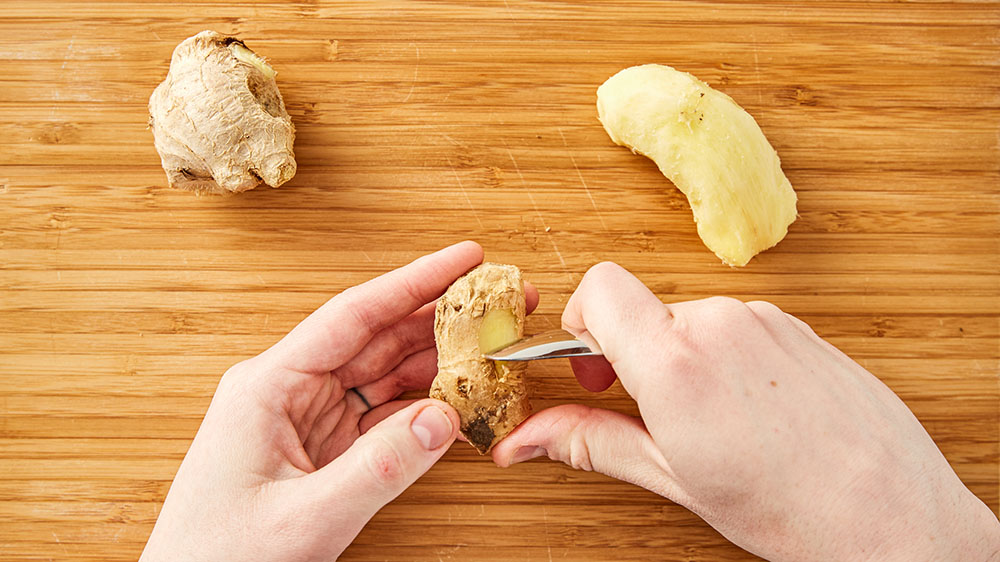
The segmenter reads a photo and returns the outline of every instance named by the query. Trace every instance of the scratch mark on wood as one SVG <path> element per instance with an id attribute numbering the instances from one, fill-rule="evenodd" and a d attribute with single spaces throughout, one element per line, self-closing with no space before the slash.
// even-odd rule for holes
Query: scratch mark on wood
<path id="1" fill-rule="evenodd" d="M 455 168 L 449 157 L 448 162 L 452 172 L 455 177 L 460 189 L 466 200 L 470 210 L 481 229 L 485 228 L 477 213 L 465 188 Z"/>
<path id="2" fill-rule="evenodd" d="M 572 153 L 568 146 L 563 132 L 561 128 L 557 128 L 558 131 L 572 163 L 589 199 L 592 206 L 596 213 L 605 232 L 609 231 L 603 216 L 599 210 L 588 186 L 584 179 Z"/>
<path id="3" fill-rule="evenodd" d="M 404 104 L 409 100 L 415 88 L 416 78 L 417 80 L 420 64 L 420 51 L 419 46 L 414 43 L 410 43 L 412 44 L 416 50 L 416 56 L 417 58 L 410 87 L 408 92 L 403 101 Z"/>
<path id="4" fill-rule="evenodd" d="M 75 33 L 71 38 L 66 50 L 66 54 L 63 58 L 63 61 L 60 67 L 60 72 L 65 72 L 66 67 L 73 53 L 75 41 Z M 53 89 L 53 95 L 55 103 L 52 104 L 49 114 L 49 119 L 54 120 L 61 97 L 60 92 L 60 88 Z M 75 76 L 75 69 L 73 73 Z"/>
<path id="5" fill-rule="evenodd" d="M 53 530 L 51 533 L 57 544 L 59 544 L 62 549 L 64 553 L 64 554 L 69 555 L 69 553 L 65 546 L 61 542 L 61 541 L 57 535 Z"/>
<path id="6" fill-rule="evenodd" d="M 74 51 L 73 51 L 75 40 L 75 35 L 74 35 L 67 46 L 66 55 L 63 59 L 63 61 L 60 67 L 60 70 L 65 70 L 69 60 Z"/>
<path id="7" fill-rule="evenodd" d="M 504 4 L 508 15 L 511 20 L 515 22 L 515 19 L 512 13 L 509 5 L 508 0 L 504 0 Z"/>
<path id="8" fill-rule="evenodd" d="M 547 510 L 545 506 L 542 506 L 543 512 L 543 517 L 544 533 L 547 551 L 549 562 L 552 562 L 553 558 L 552 557 L 551 547 L 549 539 L 549 534 L 547 514 Z"/>
<path id="9" fill-rule="evenodd" d="M 551 228 L 546 224 L 545 220 L 538 207 L 531 190 L 527 185 L 522 173 L 506 141 L 503 141 L 505 148 L 519 178 L 526 192 L 536 214 L 539 218 L 545 232 L 550 235 L 548 238 L 559 261 L 565 272 L 567 265 L 551 234 Z"/>

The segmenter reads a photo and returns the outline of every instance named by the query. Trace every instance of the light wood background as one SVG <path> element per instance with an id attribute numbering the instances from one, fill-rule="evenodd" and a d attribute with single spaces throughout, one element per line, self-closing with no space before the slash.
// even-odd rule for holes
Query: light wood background
<path id="1" fill-rule="evenodd" d="M 140 552 L 168 486 L 225 368 L 266 348 L 314 308 L 339 291 L 450 243 L 470 237 L 485 245 L 488 259 L 519 264 L 542 293 L 542 306 L 527 326 L 533 332 L 558 325 L 560 310 L 589 265 L 611 259 L 632 270 L 667 302 L 720 294 L 771 301 L 799 316 L 887 383 L 914 410 L 969 488 L 997 511 L 1000 347 L 1000 7 L 997 3 L 763 2 L 391 2 L 2 2 L 0 8 L 0 556 L 4 560 L 134 560 Z M 459 444 L 435 468 L 369 524 L 343 560 L 739 560 L 751 558 L 684 509 L 643 490 L 541 460 L 503 471 Z M 728 269 L 698 240 L 686 201 L 648 161 L 612 144 L 596 119 L 595 89 L 618 69 L 656 61 L 691 72 L 732 96 L 754 115 L 779 153 L 799 197 L 799 218 L 784 241 L 742 269 Z M 181 39 L 208 28 L 238 35 L 271 60 L 297 130 L 298 175 L 288 185 L 227 198 L 195 196 L 167 189 L 146 123 L 146 99 L 165 74 L 172 49 Z M 565 364 L 536 365 L 537 407 L 574 401 L 634 412 L 620 386 L 598 396 L 579 389 Z"/>

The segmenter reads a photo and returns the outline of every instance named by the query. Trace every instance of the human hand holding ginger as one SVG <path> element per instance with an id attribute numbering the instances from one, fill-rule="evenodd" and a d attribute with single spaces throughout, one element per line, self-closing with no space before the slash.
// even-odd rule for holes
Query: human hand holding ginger
<path id="1" fill-rule="evenodd" d="M 493 449 L 493 458 L 501 467 L 544 455 L 581 469 L 594 470 L 643 487 L 688 507 L 737 545 L 770 560 L 981 560 L 1000 558 L 1000 526 L 991 511 L 964 486 L 921 425 L 898 397 L 870 373 L 818 336 L 805 323 L 766 303 L 717 298 L 665 306 L 633 275 L 613 264 L 601 264 L 589 270 L 563 313 L 564 328 L 601 346 L 607 359 L 578 358 L 572 362 L 578 379 L 587 390 L 602 391 L 618 378 L 638 406 L 642 419 L 579 405 L 562 405 L 534 414 Z"/>
<path id="2" fill-rule="evenodd" d="M 454 245 L 338 295 L 320 308 L 269 350 L 232 368 L 224 375 L 192 445 L 178 471 L 141 559 L 146 562 L 166 560 L 209 561 L 229 560 L 304 561 L 335 559 L 382 506 L 400 494 L 442 456 L 457 436 L 458 414 L 447 404 L 431 399 L 403 401 L 395 399 L 406 390 L 428 388 L 437 370 L 433 335 L 434 301 L 457 278 L 482 261 L 484 251 L 476 244 L 468 242 Z M 526 286 L 529 311 L 537 302 L 537 290 Z"/>
<path id="3" fill-rule="evenodd" d="M 562 318 L 568 330 L 600 343 L 610 363 L 577 360 L 573 367 L 584 387 L 599 392 L 619 377 L 639 406 L 643 419 L 568 404 L 535 414 L 493 449 L 494 459 L 503 466 L 542 454 L 638 484 L 689 507 L 741 547 L 771 559 L 984 559 L 997 553 L 1000 529 L 993 514 L 961 484 L 920 424 L 888 388 L 801 323 L 768 304 L 718 299 L 664 306 L 633 276 L 610 264 L 589 271 Z M 441 401 L 396 401 L 404 390 L 428 387 L 436 372 L 432 301 L 460 275 L 483 260 L 479 245 L 463 242 L 336 296 L 268 351 L 227 371 L 171 489 L 141 560 L 327 560 L 337 558 L 376 511 L 424 473 L 456 438 L 457 413 Z M 537 291 L 526 285 L 529 311 L 537 302 Z"/>

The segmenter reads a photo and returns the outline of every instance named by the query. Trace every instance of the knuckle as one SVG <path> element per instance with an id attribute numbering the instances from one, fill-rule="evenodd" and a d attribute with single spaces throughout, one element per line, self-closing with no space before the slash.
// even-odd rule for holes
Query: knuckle
<path id="1" fill-rule="evenodd" d="M 742 301 L 729 297 L 717 296 L 704 300 L 697 316 L 698 321 L 706 324 L 714 331 L 726 333 L 743 328 L 747 321 L 753 317 L 752 313 Z"/>
<path id="2" fill-rule="evenodd" d="M 605 261 L 596 264 L 588 269 L 581 284 L 601 286 L 611 285 L 612 286 L 616 285 L 615 279 L 619 277 L 625 270 L 615 262 Z"/>
<path id="3" fill-rule="evenodd" d="M 241 361 L 232 366 L 224 373 L 219 382 L 218 390 L 230 390 L 241 387 L 254 380 L 258 369 L 256 357 Z"/>
<path id="4" fill-rule="evenodd" d="M 415 279 L 409 277 L 401 279 L 400 288 L 403 296 L 416 303 L 423 304 L 431 300 L 427 295 L 425 295 L 419 284 L 415 282 Z"/>
<path id="5" fill-rule="evenodd" d="M 223 376 L 233 378 L 238 378 L 246 376 L 253 371 L 254 358 L 253 358 L 240 361 L 230 367 Z"/>
<path id="6" fill-rule="evenodd" d="M 242 361 L 227 369 L 222 376 L 219 382 L 219 387 L 229 386 L 235 383 L 239 380 L 247 378 L 247 369 Z"/>
<path id="7" fill-rule="evenodd" d="M 725 296 L 714 296 L 704 300 L 705 307 L 710 307 L 714 309 L 725 311 L 731 311 L 744 306 L 743 302 L 731 297 Z"/>
<path id="8" fill-rule="evenodd" d="M 414 324 L 404 321 L 395 323 L 386 329 L 393 345 L 396 353 L 406 352 L 417 349 L 420 346 L 433 341 L 433 330 L 429 328 L 423 329 L 415 329 Z"/>
<path id="9" fill-rule="evenodd" d="M 786 314 L 777 306 L 767 301 L 756 300 L 758 301 L 751 301 L 746 303 L 746 306 L 752 310 L 756 314 L 764 318 L 771 319 L 782 319 L 786 317 Z"/>
<path id="10" fill-rule="evenodd" d="M 575 469 L 589 471 L 594 469 L 588 437 L 595 425 L 602 422 L 593 408 L 587 408 L 580 412 L 569 434 L 568 446 L 565 452 L 566 458 L 561 460 Z"/>
<path id="11" fill-rule="evenodd" d="M 803 320 L 791 314 L 784 313 L 784 317 L 788 319 L 792 324 L 801 328 L 806 334 L 811 336 L 818 337 L 818 336 L 812 326 Z"/>
<path id="12" fill-rule="evenodd" d="M 347 317 L 356 324 L 360 332 L 375 333 L 379 331 L 381 327 L 378 312 L 372 303 L 361 302 L 353 297 L 356 295 L 356 288 L 351 288 L 341 294 L 345 297 L 344 310 Z"/>
<path id="13" fill-rule="evenodd" d="M 593 471 L 593 465 L 590 456 L 589 447 L 585 438 L 578 435 L 573 438 L 570 444 L 569 459 L 568 464 L 578 470 Z"/>
<path id="14" fill-rule="evenodd" d="M 368 468 L 375 484 L 381 487 L 399 487 L 405 484 L 406 476 L 402 458 L 396 446 L 387 439 L 380 437 L 372 439 L 369 453 L 366 457 Z"/>

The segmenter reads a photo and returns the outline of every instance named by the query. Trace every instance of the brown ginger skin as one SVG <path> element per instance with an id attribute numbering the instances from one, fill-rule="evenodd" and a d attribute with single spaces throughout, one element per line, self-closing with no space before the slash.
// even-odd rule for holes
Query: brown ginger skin
<path id="1" fill-rule="evenodd" d="M 237 38 L 210 31 L 204 31 L 179 43 L 174 51 L 167 77 L 154 91 L 149 101 L 150 123 L 155 144 L 171 187 L 203 193 L 242 192 L 256 187 L 261 181 L 275 188 L 295 176 L 296 166 L 293 150 L 294 128 L 276 84 L 274 70 Z"/>
<path id="2" fill-rule="evenodd" d="M 522 337 L 526 309 L 524 289 L 520 270 L 514 266 L 484 263 L 454 282 L 436 305 L 435 332 L 438 355 L 438 373 L 432 384 L 430 396 L 451 404 L 459 413 L 462 433 L 480 454 L 485 454 L 529 415 L 531 410 L 524 378 L 526 362 L 495 362 L 484 358 L 480 346 L 480 329 L 487 312 L 496 309 L 511 311 L 515 320 L 517 337 Z"/>

